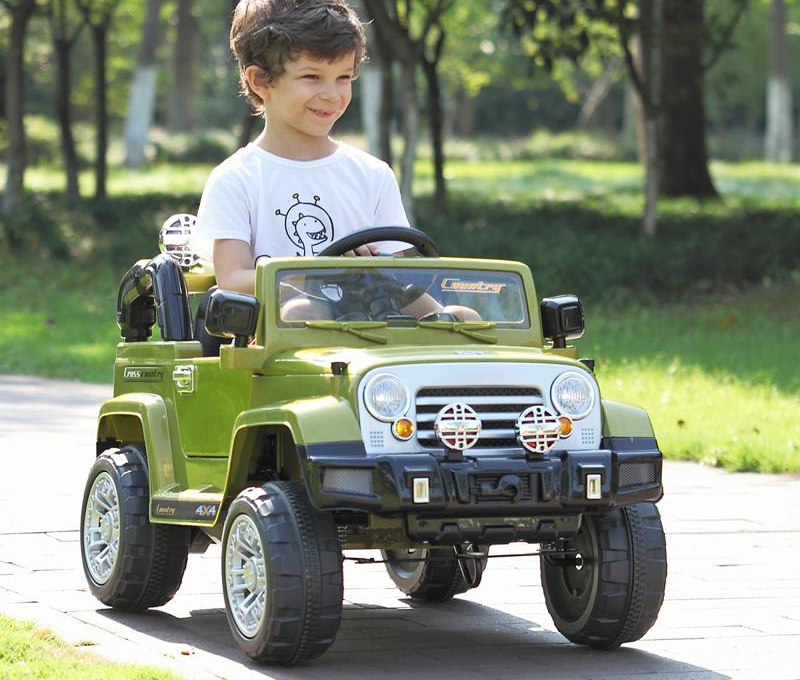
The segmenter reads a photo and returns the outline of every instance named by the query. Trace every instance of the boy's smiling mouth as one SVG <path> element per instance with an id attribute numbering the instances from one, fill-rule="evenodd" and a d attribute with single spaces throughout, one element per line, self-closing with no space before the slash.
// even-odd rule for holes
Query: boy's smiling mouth
<path id="1" fill-rule="evenodd" d="M 335 115 L 336 111 L 334 110 L 323 110 L 312 108 L 308 108 L 313 114 L 323 118 L 329 118 Z"/>

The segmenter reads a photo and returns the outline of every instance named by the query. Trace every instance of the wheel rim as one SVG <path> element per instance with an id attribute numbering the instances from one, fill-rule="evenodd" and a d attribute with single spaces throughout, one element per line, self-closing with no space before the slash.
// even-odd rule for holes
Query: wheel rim
<path id="1" fill-rule="evenodd" d="M 404 579 L 410 579 L 419 571 L 428 553 L 428 549 L 423 549 L 409 548 L 411 549 L 389 550 L 385 550 L 385 555 L 387 564 L 398 577 Z"/>
<path id="2" fill-rule="evenodd" d="M 564 549 L 578 551 L 574 556 L 577 563 L 560 563 L 559 558 L 545 558 L 545 569 L 549 598 L 559 618 L 564 624 L 574 624 L 580 622 L 591 610 L 597 587 L 598 576 L 597 565 L 597 547 L 595 534 L 589 526 L 590 522 L 585 521 L 577 535 L 565 543 Z"/>
<path id="3" fill-rule="evenodd" d="M 93 581 L 99 585 L 103 585 L 108 582 L 114 569 L 119 552 L 120 530 L 120 509 L 116 487 L 110 473 L 102 472 L 95 478 L 88 495 L 85 509 L 83 542 L 84 552 L 84 561 Z"/>
<path id="4" fill-rule="evenodd" d="M 255 522 L 247 515 L 242 514 L 232 522 L 225 547 L 225 580 L 227 597 L 233 621 L 241 634 L 249 639 L 255 637 L 262 625 L 266 609 L 266 591 L 267 583 L 265 559 L 262 542 Z"/>

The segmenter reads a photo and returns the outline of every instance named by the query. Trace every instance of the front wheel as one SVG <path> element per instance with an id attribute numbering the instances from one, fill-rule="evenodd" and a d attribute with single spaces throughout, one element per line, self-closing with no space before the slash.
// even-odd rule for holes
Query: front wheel
<path id="1" fill-rule="evenodd" d="M 330 514 L 317 512 L 309 502 L 302 484 L 279 481 L 242 491 L 232 503 L 226 519 L 223 536 L 222 575 L 226 613 L 233 637 L 248 656 L 257 660 L 290 665 L 319 656 L 333 643 L 340 623 L 343 591 L 341 558 L 336 527 Z"/>
<path id="2" fill-rule="evenodd" d="M 405 594 L 414 599 L 432 602 L 444 602 L 479 585 L 486 566 L 486 557 L 457 557 L 457 547 L 442 548 L 387 550 L 381 551 L 388 574 L 398 588 Z"/>
<path id="3" fill-rule="evenodd" d="M 564 556 L 541 556 L 540 561 L 542 583 L 547 607 L 558 630 L 572 642 L 599 648 L 614 648 L 642 637 L 656 621 L 664 596 L 667 568 L 665 538 L 658 510 L 653 503 L 641 503 L 615 509 L 601 516 L 584 516 L 578 534 L 562 546 L 575 554 Z"/>
<path id="4" fill-rule="evenodd" d="M 191 533 L 187 527 L 150 524 L 148 507 L 149 491 L 147 471 L 143 453 L 133 445 L 109 450 L 98 456 L 90 471 L 83 498 L 80 538 L 83 569 L 92 594 L 103 603 L 115 608 L 131 611 L 139 611 L 167 603 L 179 589 L 187 563 Z"/>

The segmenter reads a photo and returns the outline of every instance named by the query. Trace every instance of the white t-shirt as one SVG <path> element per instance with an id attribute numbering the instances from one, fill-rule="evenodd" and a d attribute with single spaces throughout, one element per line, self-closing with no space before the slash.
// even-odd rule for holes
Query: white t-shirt
<path id="1" fill-rule="evenodd" d="M 250 244 L 254 263 L 258 257 L 307 256 L 316 255 L 331 243 L 357 230 L 378 226 L 409 226 L 402 203 L 396 179 L 390 167 L 384 162 L 347 144 L 337 142 L 338 149 L 326 158 L 310 161 L 298 161 L 277 156 L 252 143 L 240 149 L 213 170 L 208 179 L 202 196 L 192 241 L 195 252 L 205 259 L 211 260 L 214 239 L 235 239 Z M 390 253 L 409 248 L 408 243 L 379 243 L 382 252 Z"/>

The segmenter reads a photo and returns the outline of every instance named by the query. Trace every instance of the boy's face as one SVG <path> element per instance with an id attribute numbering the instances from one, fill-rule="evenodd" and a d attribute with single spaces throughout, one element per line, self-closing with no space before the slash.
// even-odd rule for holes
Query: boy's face
<path id="1" fill-rule="evenodd" d="M 351 53 L 333 62 L 315 59 L 303 53 L 295 60 L 287 62 L 284 73 L 268 85 L 256 83 L 255 91 L 263 101 L 269 126 L 276 132 L 292 133 L 314 138 L 326 138 L 335 122 L 343 115 L 351 100 L 352 94 L 351 87 L 354 74 L 355 55 Z"/>

